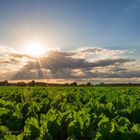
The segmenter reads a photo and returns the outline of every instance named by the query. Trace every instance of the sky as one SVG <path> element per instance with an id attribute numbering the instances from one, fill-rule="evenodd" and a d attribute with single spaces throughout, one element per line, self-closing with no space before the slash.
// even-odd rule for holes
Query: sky
<path id="1" fill-rule="evenodd" d="M 140 82 L 140 29 L 139 27 L 140 21 L 140 0 L 95 0 L 19 0 L 4 0 L 0 2 L 0 80 L 48 79 L 46 81 L 65 82 L 71 81 L 84 82 Z M 36 48 L 44 46 L 41 53 L 39 56 L 34 57 L 32 52 L 40 52 Z M 38 41 L 40 45 L 35 45 Z M 32 42 L 33 46 L 30 42 Z"/>

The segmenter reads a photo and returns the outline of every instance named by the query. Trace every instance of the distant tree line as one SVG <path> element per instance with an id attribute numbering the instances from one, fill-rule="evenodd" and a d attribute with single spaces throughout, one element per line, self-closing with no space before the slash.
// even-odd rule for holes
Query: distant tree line
<path id="1" fill-rule="evenodd" d="M 21 82 L 23 81 L 15 83 L 9 82 L 7 81 L 9 80 L 5 80 L 5 81 L 0 82 L 0 86 L 140 86 L 140 83 L 120 83 L 114 84 L 116 83 L 108 84 L 102 82 L 98 84 L 94 84 L 90 82 L 84 83 L 80 84 L 82 83 L 80 83 L 75 82 L 62 84 L 56 83 L 51 83 L 41 82 L 37 82 L 34 80 L 33 80 L 29 82 Z"/>

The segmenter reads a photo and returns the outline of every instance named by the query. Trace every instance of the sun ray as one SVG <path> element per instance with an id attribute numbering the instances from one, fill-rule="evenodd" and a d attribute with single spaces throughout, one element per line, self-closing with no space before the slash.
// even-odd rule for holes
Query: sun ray
<path id="1" fill-rule="evenodd" d="M 46 77 L 42 69 L 42 65 L 39 58 L 37 58 L 37 61 L 40 67 L 41 73 L 42 71 L 43 79 L 47 79 L 47 74 Z"/>

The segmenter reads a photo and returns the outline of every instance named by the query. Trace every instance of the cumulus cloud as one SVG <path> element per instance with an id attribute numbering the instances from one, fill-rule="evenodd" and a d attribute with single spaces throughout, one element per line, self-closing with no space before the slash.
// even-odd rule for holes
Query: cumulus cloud
<path id="1" fill-rule="evenodd" d="M 20 65 L 20 66 L 24 66 L 22 65 L 26 63 L 25 62 L 30 60 L 33 58 L 29 55 L 20 53 L 14 49 L 11 48 L 6 46 L 0 46 L 0 65 L 1 67 L 5 67 L 5 64 L 7 68 L 8 66 L 11 67 L 12 63 L 14 67 L 16 67 Z"/>
<path id="2" fill-rule="evenodd" d="M 113 50 L 102 48 L 82 48 L 77 50 L 76 49 L 76 54 L 73 56 L 79 58 L 83 58 L 89 61 L 94 61 L 104 59 L 109 59 L 107 58 L 113 59 L 117 58 L 116 59 L 121 57 L 122 59 L 122 55 L 128 52 L 127 50 Z"/>
<path id="3" fill-rule="evenodd" d="M 16 58 L 32 58 L 30 55 L 18 53 L 10 53 L 9 56 L 10 58 L 10 56 Z"/>
<path id="4" fill-rule="evenodd" d="M 46 78 L 59 79 L 59 78 L 64 79 L 70 79 L 89 78 L 95 78 L 100 77 L 104 78 L 109 77 L 107 78 L 114 77 L 121 77 L 119 73 L 119 75 L 116 75 L 114 72 L 114 76 L 111 72 L 100 72 L 97 70 L 96 69 L 100 67 L 101 71 L 102 70 L 108 66 L 118 66 L 127 62 L 130 62 L 135 61 L 125 58 L 116 58 L 112 59 L 110 58 L 98 60 L 91 62 L 88 61 L 84 58 L 78 58 L 73 56 L 75 56 L 77 52 L 73 52 L 52 51 L 48 53 L 47 56 L 41 57 L 39 58 L 34 61 L 29 61 L 23 68 L 14 78 L 27 79 L 25 78 L 33 79 L 34 76 L 34 79 Z"/>
<path id="5" fill-rule="evenodd" d="M 68 81 L 69 80 L 75 80 L 79 81 L 83 80 L 85 81 L 89 80 L 94 81 L 93 79 L 108 79 L 108 81 L 111 79 L 120 79 L 118 78 L 125 79 L 140 78 L 140 61 L 131 58 L 131 59 L 127 57 L 123 57 L 126 56 L 124 54 L 129 52 L 126 50 L 112 50 L 101 48 L 83 48 L 78 50 L 68 51 L 55 50 L 51 50 L 46 54 L 43 56 L 37 58 L 33 58 L 30 56 L 26 54 L 17 53 L 17 52 L 13 50 L 9 50 L 6 48 L 7 49 L 2 49 L 3 51 L 0 56 L 0 62 L 1 74 L 3 74 L 0 78 L 1 80 L 4 79 L 20 80 L 29 79 L 46 79 L 50 80 L 51 79 L 64 80 Z M 11 71 L 10 74 L 9 73 L 8 75 L 9 71 Z"/>
<path id="6" fill-rule="evenodd" d="M 88 53 L 92 53 L 99 54 L 103 54 L 106 55 L 104 54 L 109 55 L 114 55 L 112 56 L 122 54 L 127 52 L 127 50 L 111 50 L 103 48 L 80 48 L 82 49 L 78 49 L 77 52 L 80 53 L 85 53 L 83 54 Z"/>

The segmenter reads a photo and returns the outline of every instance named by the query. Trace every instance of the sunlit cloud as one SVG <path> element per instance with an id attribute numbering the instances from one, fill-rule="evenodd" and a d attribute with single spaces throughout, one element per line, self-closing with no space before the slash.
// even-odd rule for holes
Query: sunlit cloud
<path id="1" fill-rule="evenodd" d="M 13 80 L 27 80 L 38 79 L 55 80 L 57 81 L 61 79 L 61 81 L 70 81 L 74 80 L 83 82 L 86 81 L 93 81 L 100 82 L 104 81 L 105 82 L 109 81 L 118 82 L 128 82 L 126 81 L 132 82 L 136 82 L 140 77 L 140 61 L 138 60 L 132 59 L 125 57 L 125 53 L 130 53 L 126 50 L 112 50 L 100 48 L 82 48 L 77 50 L 69 51 L 62 51 L 59 49 L 54 50 L 50 50 L 42 56 L 34 57 L 28 54 L 20 53 L 15 50 L 11 49 L 7 49 L 7 47 L 3 47 L 0 57 L 0 63 L 1 75 L 0 80 L 6 80 L 4 79 Z"/>

